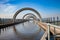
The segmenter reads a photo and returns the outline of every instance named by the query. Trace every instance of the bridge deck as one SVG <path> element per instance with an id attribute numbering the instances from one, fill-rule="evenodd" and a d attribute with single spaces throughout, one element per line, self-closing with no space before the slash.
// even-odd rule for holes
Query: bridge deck
<path id="1" fill-rule="evenodd" d="M 41 23 L 43 22 L 38 22 L 38 25 L 46 31 L 48 28 L 47 24 Z M 60 34 L 60 28 L 55 28 L 56 34 Z M 50 29 L 51 33 L 54 34 L 54 27 L 51 26 Z"/>
<path id="2" fill-rule="evenodd" d="M 48 27 L 47 24 L 41 23 L 43 22 L 38 22 L 38 25 L 45 30 L 45 32 L 41 39 L 42 40 L 42 39 L 46 40 L 47 34 L 46 29 L 47 31 Z M 55 28 L 56 34 L 54 31 L 54 27 L 51 26 L 50 28 L 50 32 L 54 35 L 54 34 L 59 35 L 60 38 L 60 29 L 59 28 Z M 58 39 L 58 38 L 57 37 L 57 39 Z"/>

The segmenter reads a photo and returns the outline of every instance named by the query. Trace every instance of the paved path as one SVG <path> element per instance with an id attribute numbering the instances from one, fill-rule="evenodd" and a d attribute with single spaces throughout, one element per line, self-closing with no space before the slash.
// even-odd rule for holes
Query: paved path
<path id="1" fill-rule="evenodd" d="M 48 28 L 47 24 L 40 22 L 38 22 L 38 25 L 46 31 Z M 60 34 L 60 28 L 55 28 L 56 32 L 56 34 Z M 54 27 L 51 26 L 50 29 L 51 33 L 54 34 Z"/>

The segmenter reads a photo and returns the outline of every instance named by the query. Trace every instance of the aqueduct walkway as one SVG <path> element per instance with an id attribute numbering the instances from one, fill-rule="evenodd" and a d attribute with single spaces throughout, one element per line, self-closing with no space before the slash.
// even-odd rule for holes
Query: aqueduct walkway
<path id="1" fill-rule="evenodd" d="M 46 23 L 41 22 L 37 22 L 38 25 L 45 30 L 45 32 L 41 40 L 43 39 L 46 40 L 47 35 L 48 36 L 48 40 L 50 40 L 50 32 L 53 33 L 51 34 L 55 36 L 54 40 L 56 40 L 56 37 L 58 37 L 60 38 L 60 26 L 57 26 Z M 57 38 L 57 39 L 58 39 L 59 38 Z M 59 40 L 60 40 L 60 39 L 59 39 Z"/>

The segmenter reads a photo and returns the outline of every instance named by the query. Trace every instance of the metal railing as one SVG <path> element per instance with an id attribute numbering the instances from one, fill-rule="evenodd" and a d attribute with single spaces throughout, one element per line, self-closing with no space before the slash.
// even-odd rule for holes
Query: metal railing
<path id="1" fill-rule="evenodd" d="M 60 28 L 60 26 L 53 25 L 48 23 L 44 23 L 48 25 L 48 30 L 47 28 L 48 34 L 48 40 L 50 40 L 50 28 L 51 26 L 54 27 L 54 40 L 55 40 L 55 34 L 56 36 L 55 32 L 56 34 L 55 29 L 56 28 Z"/>

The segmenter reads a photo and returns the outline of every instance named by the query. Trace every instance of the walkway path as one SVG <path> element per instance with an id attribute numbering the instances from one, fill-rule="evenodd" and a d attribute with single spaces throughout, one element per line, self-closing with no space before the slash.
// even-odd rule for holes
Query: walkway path
<path id="1" fill-rule="evenodd" d="M 38 22 L 38 25 L 46 31 L 48 28 L 47 24 L 40 22 Z M 60 34 L 60 28 L 56 28 L 56 30 L 55 28 L 56 34 Z M 51 33 L 54 34 L 54 27 L 51 26 L 50 29 Z"/>
<path id="2" fill-rule="evenodd" d="M 37 23 L 38 25 L 45 30 L 45 32 L 41 39 L 42 40 L 46 40 L 47 34 L 48 34 L 47 29 L 48 31 L 48 25 L 46 23 L 38 22 Z M 60 37 L 60 28 L 55 28 L 55 33 L 54 31 L 54 27 L 50 26 L 50 32 L 54 35 L 56 35 L 56 37 Z M 59 39 L 60 40 L 60 38 L 54 38 L 58 40 Z"/>

